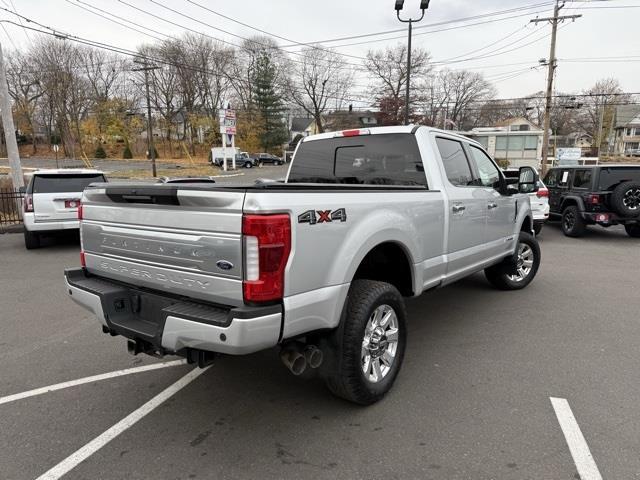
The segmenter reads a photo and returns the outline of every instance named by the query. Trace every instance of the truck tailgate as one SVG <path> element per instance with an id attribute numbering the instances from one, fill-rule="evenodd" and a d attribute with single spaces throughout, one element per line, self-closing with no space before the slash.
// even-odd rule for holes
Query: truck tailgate
<path id="1" fill-rule="evenodd" d="M 86 267 L 90 273 L 137 286 L 160 290 L 177 295 L 233 306 L 243 305 L 242 282 L 242 209 L 245 193 L 242 189 L 185 188 L 177 185 L 147 185 L 121 186 L 93 187 L 84 191 L 81 237 Z"/>

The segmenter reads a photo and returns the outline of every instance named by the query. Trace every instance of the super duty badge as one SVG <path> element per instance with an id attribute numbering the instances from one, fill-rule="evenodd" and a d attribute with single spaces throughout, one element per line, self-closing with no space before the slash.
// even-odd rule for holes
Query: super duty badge
<path id="1" fill-rule="evenodd" d="M 346 222 L 347 218 L 345 207 L 334 210 L 309 210 L 302 213 L 298 216 L 298 223 L 308 223 L 312 225 L 319 223 L 329 223 L 335 221 Z"/>

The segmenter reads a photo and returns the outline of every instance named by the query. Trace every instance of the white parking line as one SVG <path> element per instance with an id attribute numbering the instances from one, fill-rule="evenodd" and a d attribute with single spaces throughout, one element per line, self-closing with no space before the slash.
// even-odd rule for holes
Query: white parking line
<path id="1" fill-rule="evenodd" d="M 550 397 L 551 402 L 577 469 L 581 480 L 602 480 L 602 477 L 595 462 L 584 437 L 568 403 L 567 399 Z"/>
<path id="2" fill-rule="evenodd" d="M 168 362 L 156 363 L 139 367 L 135 367 L 106 373 L 60 383 L 27 391 L 3 397 L 0 397 L 0 405 L 50 392 L 67 388 L 88 383 L 95 382 L 112 378 L 127 375 L 186 364 L 186 360 L 178 360 Z"/>
<path id="3" fill-rule="evenodd" d="M 209 367 L 202 369 L 196 368 L 188 373 L 176 382 L 157 395 L 100 435 L 39 477 L 35 480 L 57 480 L 104 446 L 123 432 L 132 426 L 176 393 L 205 372 Z"/>

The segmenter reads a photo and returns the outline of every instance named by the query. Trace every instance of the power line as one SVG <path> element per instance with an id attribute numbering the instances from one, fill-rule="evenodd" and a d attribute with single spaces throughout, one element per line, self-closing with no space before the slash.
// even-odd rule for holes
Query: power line
<path id="1" fill-rule="evenodd" d="M 538 7 L 551 5 L 554 2 L 545 2 L 543 3 L 509 9 L 500 11 L 490 12 L 478 15 L 455 19 L 423 25 L 416 27 L 416 30 L 455 23 L 459 23 L 471 20 L 493 16 L 496 16 L 517 11 L 530 10 Z M 385 31 L 333 38 L 310 42 L 308 43 L 319 44 L 323 44 L 346 40 L 358 39 L 395 33 L 405 32 L 404 28 Z M 282 48 L 292 47 L 297 45 L 283 45 Z M 530 11 L 527 15 L 531 15 Z"/>

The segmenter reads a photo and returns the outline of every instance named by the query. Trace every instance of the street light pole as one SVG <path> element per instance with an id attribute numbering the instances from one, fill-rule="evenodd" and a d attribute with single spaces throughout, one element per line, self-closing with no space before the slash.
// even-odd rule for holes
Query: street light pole
<path id="1" fill-rule="evenodd" d="M 400 12 L 403 8 L 404 0 L 396 0 L 395 4 L 395 8 L 398 20 L 403 23 L 408 23 L 408 40 L 407 63 L 407 70 L 405 102 L 405 110 L 404 121 L 405 125 L 409 125 L 410 86 L 411 65 L 412 33 L 412 23 L 419 22 L 424 18 L 425 12 L 429 5 L 430 0 L 421 0 L 420 6 L 421 12 L 420 18 L 416 19 L 409 18 L 408 20 L 401 19 Z"/>

